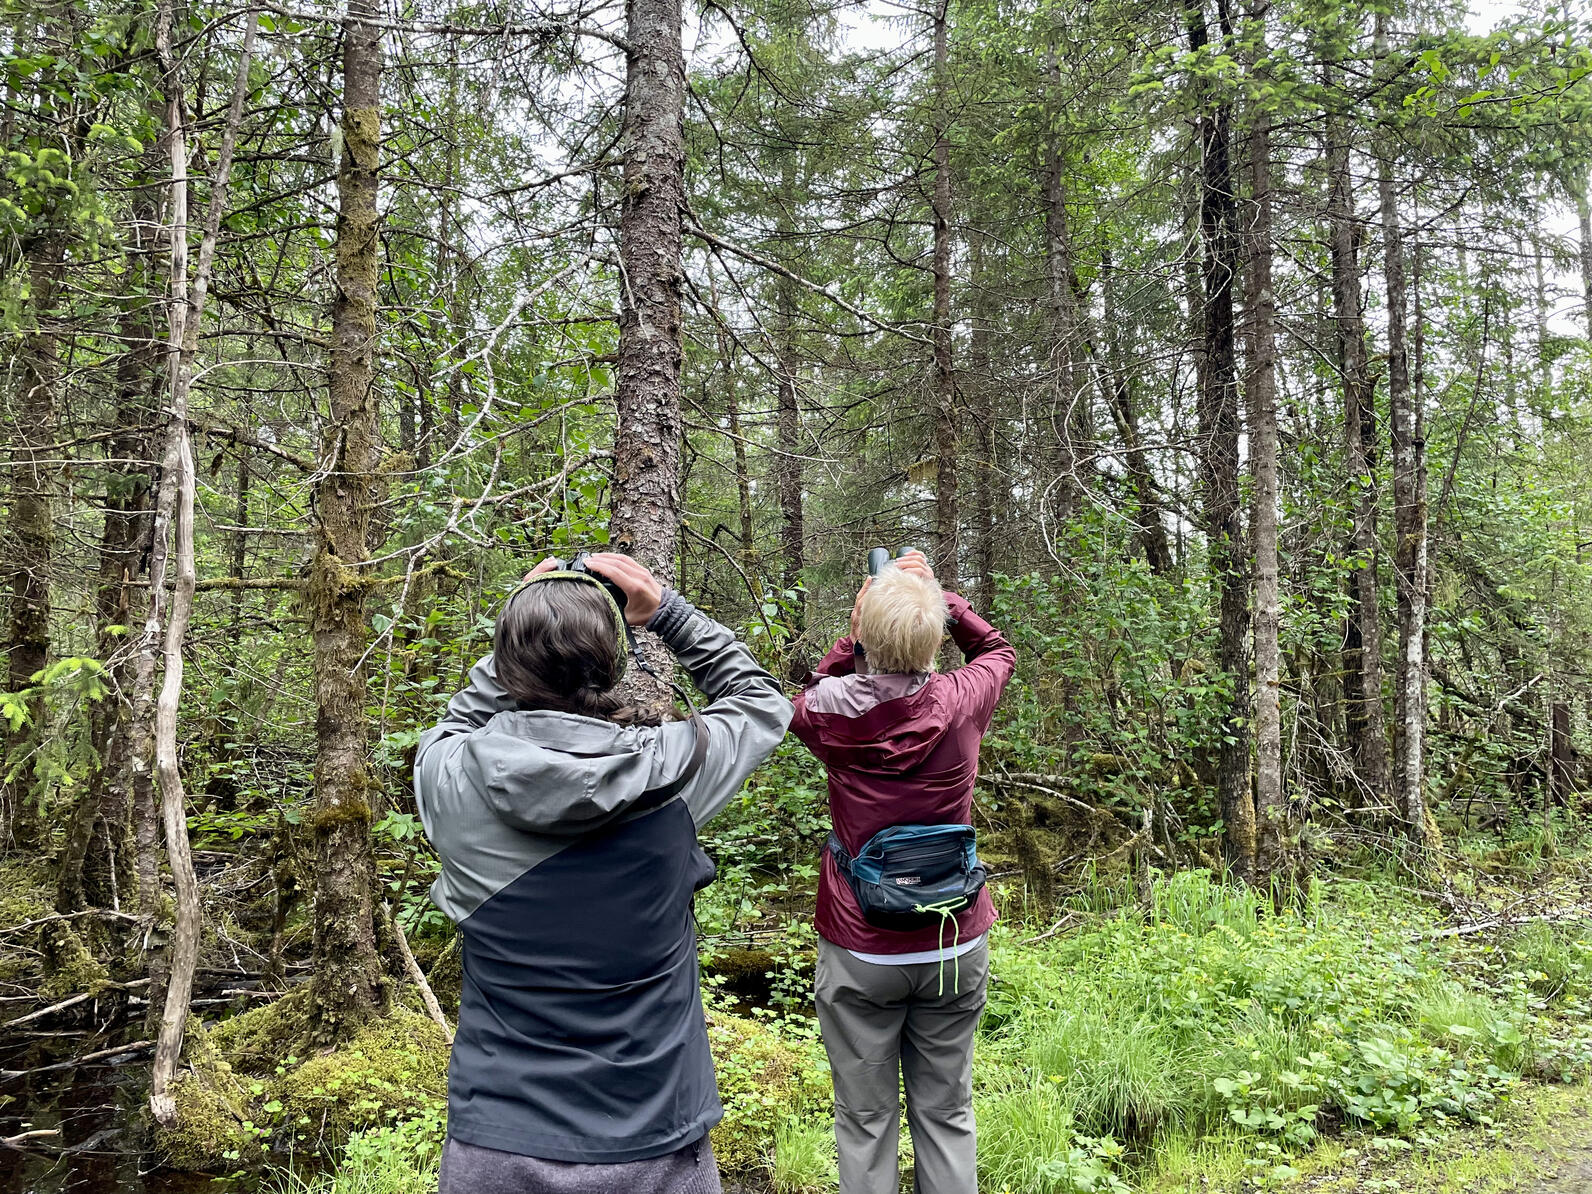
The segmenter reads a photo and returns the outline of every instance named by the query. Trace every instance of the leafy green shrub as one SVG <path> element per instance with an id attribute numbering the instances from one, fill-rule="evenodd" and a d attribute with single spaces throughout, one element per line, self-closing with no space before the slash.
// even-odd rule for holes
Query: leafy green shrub
<path id="1" fill-rule="evenodd" d="M 1507 953 L 1534 993 L 1551 1003 L 1570 998 L 1585 998 L 1592 993 L 1592 943 L 1585 929 L 1579 925 L 1561 926 L 1537 922 L 1524 925 L 1514 931 L 1505 943 Z"/>
<path id="2" fill-rule="evenodd" d="M 445 1123 L 440 1110 L 432 1110 L 394 1125 L 354 1133 L 349 1139 L 336 1170 L 307 1177 L 285 1170 L 267 1185 L 278 1194 L 433 1194 L 437 1187 L 441 1152 L 445 1136 Z"/>
<path id="3" fill-rule="evenodd" d="M 1443 1120 L 1485 1121 L 1549 1032 L 1548 1021 L 1527 1009 L 1522 977 L 1471 986 L 1449 977 L 1445 947 L 1425 938 L 1430 912 L 1356 883 L 1334 883 L 1310 896 L 1303 911 L 1277 912 L 1256 892 L 1227 890 L 1204 875 L 1186 874 L 1155 882 L 1145 908 L 1129 906 L 1072 934 L 1020 946 L 999 927 L 992 938 L 994 978 L 979 1061 L 980 1083 L 1005 1091 L 996 1114 L 1021 1120 L 1012 1090 L 1048 1087 L 1074 1132 L 1105 1133 L 1128 1142 L 1237 1133 L 1263 1176 L 1286 1168 L 1278 1151 L 1307 1146 L 1324 1122 L 1359 1121 L 1384 1132 L 1414 1135 Z M 1555 1055 L 1568 1071 L 1580 1053 L 1568 1037 Z"/>
<path id="4" fill-rule="evenodd" d="M 724 1119 L 712 1131 L 711 1143 L 721 1169 L 730 1174 L 766 1174 L 776 1163 L 776 1135 L 791 1118 L 820 1107 L 827 1109 L 830 1097 L 827 1070 L 813 1053 L 813 1043 L 783 1037 L 772 1026 L 715 1011 L 710 1015 L 708 1034 L 715 1062 L 720 1099 L 725 1111 Z"/>

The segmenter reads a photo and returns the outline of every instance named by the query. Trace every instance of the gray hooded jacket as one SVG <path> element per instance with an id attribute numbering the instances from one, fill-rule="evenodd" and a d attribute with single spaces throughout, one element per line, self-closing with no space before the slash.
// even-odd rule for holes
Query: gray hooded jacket
<path id="1" fill-rule="evenodd" d="M 679 778 L 693 754 L 697 733 L 687 722 L 631 728 L 573 714 L 519 710 L 495 678 L 491 655 L 480 661 L 438 725 L 421 736 L 414 787 L 426 833 L 443 861 L 431 897 L 461 929 L 464 989 L 449 1075 L 449 1134 L 469 1144 L 560 1161 L 611 1163 L 661 1156 L 698 1140 L 721 1116 L 701 1005 L 691 896 L 713 879 L 713 866 L 697 845 L 696 829 L 719 811 L 779 743 L 793 706 L 732 633 L 669 591 L 650 624 L 710 702 L 699 714 L 709 736 L 702 766 L 677 794 L 661 802 L 655 794 Z"/>

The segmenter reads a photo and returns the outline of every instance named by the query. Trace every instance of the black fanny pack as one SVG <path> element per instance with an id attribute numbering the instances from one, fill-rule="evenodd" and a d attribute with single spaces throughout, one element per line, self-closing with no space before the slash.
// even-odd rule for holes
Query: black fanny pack
<path id="1" fill-rule="evenodd" d="M 976 857 L 976 833 L 971 825 L 905 825 L 886 828 L 872 837 L 855 856 L 850 855 L 833 832 L 826 845 L 856 898 L 865 920 L 875 927 L 904 931 L 940 924 L 973 905 L 986 881 L 986 871 Z"/>

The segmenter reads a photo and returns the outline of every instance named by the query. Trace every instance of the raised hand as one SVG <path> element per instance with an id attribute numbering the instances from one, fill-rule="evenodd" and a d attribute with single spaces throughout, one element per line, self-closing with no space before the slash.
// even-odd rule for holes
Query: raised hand
<path id="1" fill-rule="evenodd" d="M 562 567 L 562 561 L 555 557 L 549 556 L 541 561 L 521 579 L 523 583 L 537 576 Z"/>
<path id="2" fill-rule="evenodd" d="M 626 555 L 608 552 L 591 554 L 586 559 L 586 567 L 610 580 L 626 594 L 625 617 L 631 626 L 644 626 L 658 610 L 662 595 L 662 586 L 644 565 Z"/>
<path id="3" fill-rule="evenodd" d="M 931 580 L 935 579 L 931 566 L 927 558 L 921 551 L 913 549 L 893 561 L 895 566 L 906 572 L 924 576 Z"/>

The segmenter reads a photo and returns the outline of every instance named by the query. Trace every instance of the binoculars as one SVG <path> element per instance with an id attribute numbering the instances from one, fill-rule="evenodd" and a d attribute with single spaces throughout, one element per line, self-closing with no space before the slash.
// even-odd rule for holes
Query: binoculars
<path id="1" fill-rule="evenodd" d="M 589 576 L 596 581 L 609 593 L 622 615 L 626 607 L 627 597 L 624 591 L 607 577 L 588 568 L 586 562 L 589 552 L 579 551 L 564 571 Z"/>
<path id="2" fill-rule="evenodd" d="M 875 547 L 869 550 L 867 557 L 867 569 L 870 577 L 877 576 L 892 559 L 899 559 L 916 548 L 904 546 L 897 549 L 893 554 L 886 547 Z"/>

